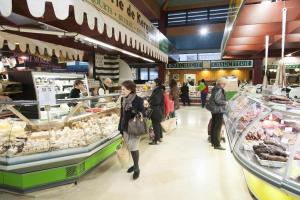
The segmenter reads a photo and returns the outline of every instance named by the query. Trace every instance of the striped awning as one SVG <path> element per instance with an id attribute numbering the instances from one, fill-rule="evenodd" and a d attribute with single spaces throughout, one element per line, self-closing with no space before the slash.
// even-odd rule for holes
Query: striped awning
<path id="1" fill-rule="evenodd" d="M 159 48 L 153 45 L 138 35 L 117 22 L 113 19 L 99 11 L 94 7 L 88 3 L 81 0 L 26 0 L 29 11 L 32 16 L 36 18 L 42 18 L 45 12 L 46 2 L 52 4 L 56 18 L 59 20 L 64 20 L 68 18 L 70 14 L 69 10 L 71 6 L 74 8 L 74 12 L 75 20 L 78 25 L 82 25 L 84 21 L 84 15 L 88 16 L 87 17 L 87 22 L 90 29 L 94 30 L 97 22 L 97 28 L 99 33 L 103 34 L 104 30 L 106 30 L 106 34 L 110 38 L 112 38 L 114 34 L 114 38 L 117 42 L 119 39 L 119 33 L 121 36 L 121 40 L 122 44 L 129 46 L 131 45 L 129 41 L 132 41 L 132 47 L 139 51 L 144 53 L 156 59 L 166 63 L 168 62 L 168 55 L 160 50 Z M 0 12 L 2 16 L 7 17 L 12 14 L 13 6 L 12 0 L 0 0 Z M 106 25 L 106 29 L 104 29 L 104 25 Z"/>
<path id="2" fill-rule="evenodd" d="M 29 50 L 31 54 L 35 54 L 37 53 L 41 55 L 45 55 L 46 54 L 50 56 L 55 55 L 58 57 L 64 56 L 62 57 L 67 58 L 74 60 L 81 60 L 83 59 L 84 51 L 79 50 L 63 46 L 37 40 L 17 35 L 12 34 L 5 32 L 0 31 L 0 48 L 3 48 L 5 40 L 6 42 L 7 40 L 7 44 L 10 50 L 15 50 L 17 45 L 19 48 L 24 53 Z"/>

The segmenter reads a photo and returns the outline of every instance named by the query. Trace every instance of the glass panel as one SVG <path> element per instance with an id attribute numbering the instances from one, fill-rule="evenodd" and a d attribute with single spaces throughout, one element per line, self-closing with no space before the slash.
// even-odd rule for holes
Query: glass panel
<path id="1" fill-rule="evenodd" d="M 148 80 L 148 68 L 141 68 L 140 71 L 140 79 L 143 80 Z"/>
<path id="2" fill-rule="evenodd" d="M 155 68 L 151 68 L 149 69 L 150 71 L 149 70 L 150 75 L 149 73 L 150 77 L 150 80 L 154 80 L 154 79 L 158 78 L 158 70 Z"/>
<path id="3" fill-rule="evenodd" d="M 263 172 L 272 176 L 283 177 L 286 171 L 287 163 L 289 155 L 295 144 L 296 140 L 298 134 L 300 129 L 297 128 L 297 122 L 299 125 L 299 120 L 291 116 L 284 115 L 278 112 L 273 112 L 271 113 L 261 119 L 247 130 L 243 135 L 239 143 L 238 148 L 239 155 L 246 160 L 249 160 L 250 165 Z"/>
<path id="4" fill-rule="evenodd" d="M 97 146 L 107 141 L 114 136 L 118 134 L 118 128 L 119 114 L 119 110 L 117 107 L 117 102 L 119 95 L 114 96 L 96 97 L 78 100 L 71 106 L 67 102 L 58 103 L 59 107 L 50 107 L 45 110 L 45 120 L 30 120 L 27 123 L 12 114 L 10 118 L 0 119 L 0 156 L 11 157 L 21 156 L 48 152 L 53 151 L 60 151 L 73 148 L 81 148 L 90 145 Z M 22 111 L 27 105 L 23 104 L 17 107 L 18 111 Z M 1 109 L 1 114 L 2 112 L 6 109 Z M 60 114 L 65 112 L 65 115 Z"/>

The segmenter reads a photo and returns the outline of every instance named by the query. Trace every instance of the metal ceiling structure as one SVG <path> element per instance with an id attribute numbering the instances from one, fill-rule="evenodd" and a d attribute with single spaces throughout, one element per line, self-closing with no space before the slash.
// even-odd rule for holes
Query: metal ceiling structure
<path id="1" fill-rule="evenodd" d="M 226 25 L 226 30 L 230 32 L 229 37 L 223 37 L 223 56 L 226 58 L 239 58 L 243 57 L 260 58 L 264 56 L 265 42 L 265 36 L 270 35 L 269 48 L 269 54 L 272 56 L 280 56 L 282 36 L 281 37 L 282 27 L 282 10 L 285 6 L 287 9 L 287 18 L 286 53 L 287 54 L 294 52 L 300 48 L 300 4 L 299 0 L 292 0 L 280 1 L 282 0 L 272 1 L 250 0 L 245 0 L 240 9 L 236 14 L 237 16 L 235 21 L 233 27 L 229 24 Z"/>

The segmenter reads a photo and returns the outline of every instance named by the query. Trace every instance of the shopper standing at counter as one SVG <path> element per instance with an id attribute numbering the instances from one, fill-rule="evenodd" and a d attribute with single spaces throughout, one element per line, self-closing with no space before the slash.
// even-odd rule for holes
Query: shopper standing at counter
<path id="1" fill-rule="evenodd" d="M 144 110 L 143 99 L 137 96 L 136 93 L 136 86 L 134 82 L 130 81 L 126 81 L 122 83 L 122 88 L 121 109 L 119 126 L 119 130 L 123 136 L 124 140 L 128 147 L 128 149 L 131 153 L 134 165 L 128 169 L 127 172 L 130 173 L 134 172 L 133 174 L 133 178 L 134 180 L 139 178 L 140 173 L 139 162 L 139 148 L 140 136 L 137 136 L 131 135 L 127 132 L 128 130 L 128 125 L 129 121 L 135 117 L 137 113 L 143 113 L 144 115 Z"/>
<path id="2" fill-rule="evenodd" d="M 160 80 L 159 79 L 155 79 L 154 82 L 154 89 L 149 99 L 149 103 L 150 107 L 152 110 L 151 119 L 155 136 L 153 141 L 148 144 L 153 145 L 157 145 L 158 142 L 161 142 L 162 136 L 163 138 L 161 123 L 163 119 L 164 107 L 164 97 L 163 93 L 162 84 Z"/>
<path id="3" fill-rule="evenodd" d="M 212 89 L 212 93 L 208 103 L 207 104 L 206 108 L 212 113 L 211 136 L 211 142 L 215 149 L 224 150 L 225 150 L 225 148 L 221 146 L 220 142 L 221 140 L 221 131 L 223 120 L 223 115 L 226 111 L 226 105 L 227 105 L 225 93 L 224 88 L 226 84 L 226 78 L 222 78 L 217 81 L 216 86 Z"/>
<path id="4" fill-rule="evenodd" d="M 184 107 L 187 103 L 190 107 L 189 91 L 189 88 L 187 83 L 183 83 L 183 86 L 181 88 L 181 99 L 183 103 Z"/>
<path id="5" fill-rule="evenodd" d="M 87 96 L 87 93 L 85 89 L 83 81 L 79 80 L 76 80 L 74 84 L 74 88 L 71 91 L 69 95 L 69 98 L 80 98 L 80 94 L 84 94 L 82 95 Z"/>

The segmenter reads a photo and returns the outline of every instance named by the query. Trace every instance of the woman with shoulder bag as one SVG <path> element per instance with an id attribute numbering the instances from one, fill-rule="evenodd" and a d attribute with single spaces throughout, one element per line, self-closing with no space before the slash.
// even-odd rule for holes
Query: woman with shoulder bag
<path id="1" fill-rule="evenodd" d="M 134 172 L 133 175 L 133 179 L 135 180 L 139 177 L 140 173 L 139 162 L 139 144 L 141 136 L 137 136 L 129 133 L 128 128 L 130 121 L 134 119 L 137 115 L 142 114 L 140 113 L 144 114 L 144 110 L 143 99 L 137 96 L 136 93 L 136 86 L 134 82 L 132 81 L 124 81 L 122 84 L 122 89 L 121 110 L 119 126 L 119 130 L 123 136 L 124 140 L 128 147 L 128 149 L 131 153 L 134 165 L 128 169 L 127 172 L 130 173 Z"/>
<path id="2" fill-rule="evenodd" d="M 215 86 L 212 90 L 211 96 L 208 103 L 207 102 L 206 108 L 210 111 L 212 115 L 211 128 L 211 142 L 215 149 L 221 150 L 225 150 L 225 147 L 222 147 L 220 143 L 221 139 L 221 131 L 223 120 L 223 115 L 226 111 L 227 102 L 226 99 L 224 88 L 226 84 L 226 79 L 224 78 L 220 78 L 217 82 Z"/>

